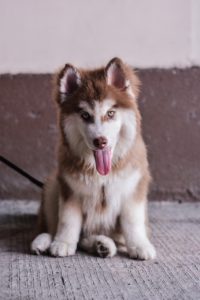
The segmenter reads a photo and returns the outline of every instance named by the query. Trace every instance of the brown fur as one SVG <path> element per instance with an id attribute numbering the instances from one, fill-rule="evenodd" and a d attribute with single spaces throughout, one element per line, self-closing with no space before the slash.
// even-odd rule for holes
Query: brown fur
<path id="1" fill-rule="evenodd" d="M 151 178 L 148 164 L 146 148 L 142 138 L 141 125 L 141 118 L 137 103 L 140 83 L 134 71 L 119 59 L 115 58 L 105 67 L 92 70 L 76 70 L 72 65 L 67 65 L 59 71 L 54 79 L 54 89 L 55 98 L 58 108 L 58 124 L 60 131 L 60 136 L 58 150 L 58 164 L 57 173 L 53 180 L 48 180 L 44 192 L 46 201 L 41 205 L 40 214 L 42 233 L 45 229 L 45 218 L 49 224 L 48 231 L 52 236 L 40 236 L 33 241 L 32 249 L 38 252 L 48 242 L 51 254 L 55 256 L 63 256 L 75 254 L 77 241 L 89 252 L 94 250 L 98 252 L 96 248 L 96 242 L 109 243 L 111 257 L 116 253 L 116 245 L 108 237 L 112 238 L 121 246 L 126 245 L 130 256 L 144 259 L 155 258 L 155 249 L 146 237 L 145 214 L 147 195 Z M 124 146 L 114 153 L 112 162 L 111 175 L 103 184 L 96 175 L 98 168 L 94 163 L 96 161 L 84 160 L 87 155 L 87 148 L 83 156 L 76 149 L 72 150 L 74 136 L 69 134 L 72 127 L 66 128 L 66 117 L 78 113 L 84 122 L 95 122 L 86 111 L 86 119 L 82 114 L 83 110 L 79 103 L 85 101 L 93 110 L 95 101 L 101 102 L 105 100 L 114 99 L 116 103 L 112 109 L 119 109 L 122 116 L 129 118 L 127 124 L 123 118 L 125 126 L 118 133 L 118 146 Z M 131 148 L 127 134 L 128 128 L 134 135 L 134 140 Z M 101 116 L 102 123 L 111 121 L 108 114 Z M 136 124 L 136 136 L 134 130 L 131 131 L 130 119 Z M 93 189 L 94 180 L 98 180 L 96 185 L 90 199 L 90 189 Z M 124 110 L 134 112 L 135 119 L 128 113 L 124 115 Z M 119 193 L 117 202 L 114 194 L 115 190 Z M 121 157 L 120 149 L 127 152 Z M 55 237 L 54 241 L 50 244 L 49 238 Z M 77 139 L 83 138 L 77 134 Z M 113 76 L 116 71 L 118 76 Z M 94 201 L 94 207 L 90 201 Z M 124 183 L 123 174 L 126 178 Z M 113 128 L 108 126 L 103 128 Z"/>
<path id="2" fill-rule="evenodd" d="M 81 77 L 82 83 L 81 87 L 70 96 L 70 100 L 61 105 L 59 89 L 58 90 L 59 83 L 67 67 L 72 65 L 66 65 L 53 77 L 54 93 L 54 97 L 58 105 L 58 124 L 60 128 L 60 139 L 58 147 L 58 178 L 60 185 L 63 199 L 68 199 L 71 193 L 70 189 L 64 179 L 65 172 L 74 176 L 79 176 L 80 173 L 93 176 L 97 169 L 91 169 L 91 167 L 86 165 L 83 159 L 74 155 L 69 146 L 63 130 L 63 120 L 64 116 L 73 113 L 77 113 L 77 108 L 80 100 L 85 100 L 93 108 L 95 99 L 97 101 L 102 101 L 107 96 L 117 100 L 117 107 L 120 107 L 134 110 L 137 121 L 137 136 L 133 146 L 124 158 L 112 165 L 112 172 L 116 173 L 131 163 L 136 168 L 142 169 L 142 173 L 146 173 L 146 174 L 140 183 L 134 198 L 138 199 L 142 201 L 147 193 L 149 184 L 151 180 L 148 166 L 146 148 L 141 137 L 141 116 L 138 109 L 137 104 L 125 91 L 122 91 L 112 86 L 107 86 L 105 78 L 105 73 L 106 69 L 104 67 L 92 70 L 79 70 Z M 126 77 L 129 79 L 137 100 L 139 92 L 140 82 L 133 69 L 121 62 L 121 60 L 117 58 L 118 63 L 123 70 Z M 103 199 L 96 209 L 103 212 L 106 207 L 106 199 Z M 45 225 L 44 221 L 39 221 L 41 229 L 45 229 Z M 43 210 L 41 206 L 39 220 L 43 220 L 42 212 Z M 115 57 L 106 68 L 116 59 Z M 123 135 L 123 131 L 119 134 Z"/>
<path id="3" fill-rule="evenodd" d="M 96 207 L 96 211 L 99 213 L 103 213 L 106 209 L 107 208 L 107 204 L 105 194 L 105 188 L 106 187 L 102 186 L 101 193 L 101 201 L 97 203 Z"/>
<path id="4" fill-rule="evenodd" d="M 81 76 L 82 86 L 74 92 L 65 103 L 61 104 L 58 87 L 60 79 L 63 76 L 64 72 L 69 65 L 67 65 L 58 72 L 54 78 L 54 83 L 55 87 L 54 91 L 55 99 L 58 104 L 58 121 L 61 133 L 61 136 L 58 149 L 59 170 L 58 173 L 62 176 L 63 172 L 67 172 L 75 175 L 75 174 L 80 172 L 91 176 L 97 171 L 84 164 L 82 158 L 77 157 L 71 152 L 63 130 L 63 120 L 64 116 L 73 113 L 77 113 L 77 108 L 81 100 L 85 101 L 93 107 L 95 101 L 102 101 L 106 96 L 115 99 L 118 107 L 129 109 L 133 109 L 136 115 L 138 136 L 140 136 L 141 130 L 141 117 L 136 103 L 125 91 L 121 91 L 113 86 L 107 86 L 105 78 L 105 68 L 101 68 L 92 70 L 79 70 Z M 140 81 L 132 69 L 117 58 L 117 61 L 123 70 L 127 78 L 129 78 L 137 99 L 139 93 Z M 124 166 L 131 161 L 137 164 L 138 158 L 136 156 L 134 147 L 126 157 L 113 166 L 112 170 L 116 172 L 124 167 Z M 142 151 L 143 152 L 136 151 L 139 156 L 146 156 L 144 145 Z M 142 141 L 138 142 L 142 144 Z M 134 155 L 135 159 L 132 159 Z"/>

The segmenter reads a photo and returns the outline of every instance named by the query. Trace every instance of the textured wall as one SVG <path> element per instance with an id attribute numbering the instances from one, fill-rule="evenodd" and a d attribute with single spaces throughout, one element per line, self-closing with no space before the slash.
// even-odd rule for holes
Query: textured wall
<path id="1" fill-rule="evenodd" d="M 199 137 L 200 125 L 200 87 L 199 83 L 200 73 L 200 68 L 191 68 L 183 70 L 174 69 L 170 70 L 160 70 L 154 69 L 138 71 L 143 84 L 139 102 L 143 118 L 143 130 L 148 149 L 151 168 L 154 180 L 151 191 L 150 199 L 200 200 L 200 141 Z M 51 99 L 51 75 L 19 75 L 15 76 L 3 75 L 0 79 L 0 113 L 1 117 L 0 136 L 0 153 L 26 170 L 39 179 L 43 181 L 55 164 L 56 126 L 54 105 Z M 0 169 L 0 198 L 30 198 L 39 197 L 39 189 L 35 188 L 26 180 L 1 164 Z"/>

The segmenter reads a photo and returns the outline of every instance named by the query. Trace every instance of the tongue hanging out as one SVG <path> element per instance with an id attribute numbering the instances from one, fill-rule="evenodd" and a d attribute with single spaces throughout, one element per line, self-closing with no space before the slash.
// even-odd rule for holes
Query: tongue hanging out
<path id="1" fill-rule="evenodd" d="M 96 168 L 98 172 L 102 175 L 106 175 L 110 172 L 111 168 L 111 150 L 107 148 L 103 149 L 96 150 L 94 151 L 94 155 L 96 164 Z"/>

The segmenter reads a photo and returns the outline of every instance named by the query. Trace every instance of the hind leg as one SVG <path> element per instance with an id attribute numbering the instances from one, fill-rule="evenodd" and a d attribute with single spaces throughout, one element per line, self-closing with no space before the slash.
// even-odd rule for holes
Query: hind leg
<path id="1" fill-rule="evenodd" d="M 84 250 L 88 252 L 93 254 L 97 254 L 99 256 L 104 258 L 107 257 L 112 257 L 116 254 L 117 250 L 116 246 L 113 240 L 110 238 L 106 236 L 102 235 L 90 235 L 90 236 L 82 238 L 80 241 L 79 246 Z"/>
<path id="2" fill-rule="evenodd" d="M 121 231 L 117 231 L 112 234 L 112 239 L 113 239 L 115 243 L 117 248 L 117 252 L 124 254 L 127 254 L 127 248 L 125 242 L 124 236 L 122 235 Z"/>

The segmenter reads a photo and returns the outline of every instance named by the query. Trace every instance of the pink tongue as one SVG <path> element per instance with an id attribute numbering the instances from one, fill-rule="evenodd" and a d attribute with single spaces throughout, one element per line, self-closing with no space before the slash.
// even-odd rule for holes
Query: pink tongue
<path id="1" fill-rule="evenodd" d="M 96 168 L 98 172 L 102 175 L 107 175 L 111 169 L 111 151 L 108 149 L 105 149 L 101 150 L 95 150 L 94 153 L 95 160 L 96 164 Z"/>

